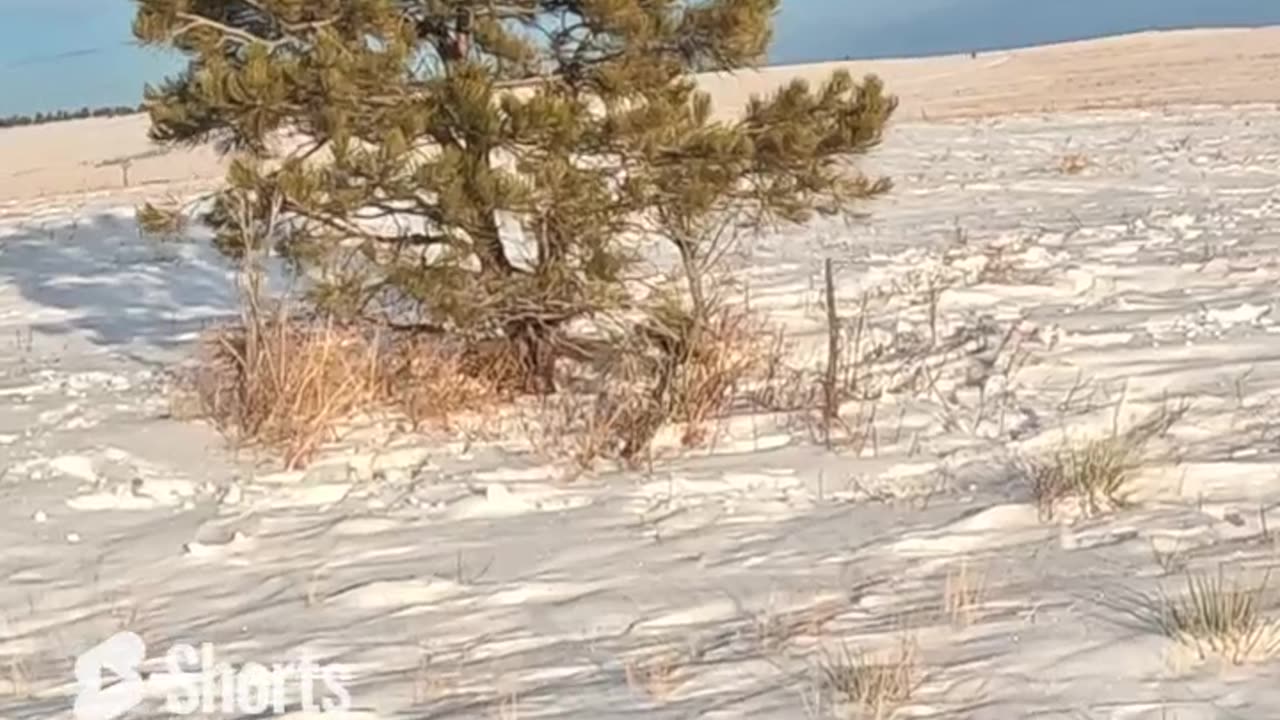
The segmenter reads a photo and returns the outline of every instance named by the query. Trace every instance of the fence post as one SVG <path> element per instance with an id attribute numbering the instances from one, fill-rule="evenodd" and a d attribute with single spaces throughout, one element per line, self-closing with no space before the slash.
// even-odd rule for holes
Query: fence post
<path id="1" fill-rule="evenodd" d="M 824 380 L 824 407 L 823 411 L 824 441 L 828 450 L 832 448 L 832 425 L 838 414 L 837 384 L 839 357 L 839 327 L 835 301 L 835 294 L 832 259 L 826 258 L 824 262 L 825 299 L 828 329 L 828 354 L 826 372 Z"/>

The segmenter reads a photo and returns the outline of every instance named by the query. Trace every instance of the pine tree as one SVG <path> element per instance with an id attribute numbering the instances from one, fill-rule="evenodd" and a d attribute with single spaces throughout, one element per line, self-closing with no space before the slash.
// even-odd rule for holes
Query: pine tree
<path id="1" fill-rule="evenodd" d="M 215 143 L 235 155 L 224 190 L 210 215 L 223 250 L 235 256 L 247 250 L 242 206 L 261 216 L 278 211 L 288 218 L 281 236 L 270 239 L 283 256 L 317 280 L 311 298 L 326 311 L 355 316 L 415 313 L 415 321 L 467 333 L 500 333 L 524 343 L 540 377 L 550 373 L 539 346 L 555 326 L 623 301 L 620 283 L 636 233 L 657 233 L 673 245 L 684 261 L 696 307 L 702 302 L 698 264 L 709 227 L 745 212 L 756 222 L 805 220 L 814 210 L 838 211 L 889 186 L 855 174 L 845 160 L 876 145 L 896 103 L 873 76 L 858 84 L 841 72 L 816 89 L 798 81 L 750 104 L 738 119 L 718 119 L 692 73 L 752 67 L 765 57 L 777 0 L 277 0 L 139 0 L 133 32 L 144 43 L 177 48 L 190 60 L 186 71 L 145 92 L 153 139 L 165 143 Z M 533 250 L 518 258 L 504 238 L 504 222 L 519 228 Z"/>

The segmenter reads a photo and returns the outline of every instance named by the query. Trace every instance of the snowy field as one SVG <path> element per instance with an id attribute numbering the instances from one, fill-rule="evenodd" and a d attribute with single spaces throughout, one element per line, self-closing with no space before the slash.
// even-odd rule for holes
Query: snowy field
<path id="1" fill-rule="evenodd" d="M 304 470 L 287 474 L 231 456 L 221 438 L 203 424 L 171 418 L 165 370 L 188 355 L 195 332 L 231 306 L 230 274 L 200 241 L 162 247 L 140 239 L 130 216 L 141 195 L 106 194 L 4 205 L 0 220 L 0 719 L 71 718 L 75 656 L 122 629 L 139 633 L 155 657 L 177 642 L 212 643 L 228 663 L 292 661 L 303 653 L 344 670 L 350 718 L 807 718 L 835 713 L 815 689 L 822 648 L 892 649 L 905 635 L 919 648 L 921 684 L 898 718 L 1186 720 L 1273 717 L 1280 706 L 1280 661 L 1235 665 L 1201 657 L 1160 633 L 1148 598 L 1182 588 L 1184 567 L 1261 579 L 1278 555 L 1270 529 L 1280 527 L 1280 113 L 1262 107 L 1108 112 L 898 125 L 868 165 L 898 182 L 864 225 L 817 224 L 755 239 L 741 277 L 752 306 L 815 352 L 822 346 L 821 259 L 836 260 L 840 314 L 851 323 L 865 305 L 864 337 L 887 356 L 873 372 L 887 392 L 876 404 L 850 403 L 851 440 L 828 453 L 802 427 L 767 416 L 735 418 L 713 446 L 636 471 L 601 471 L 570 482 L 512 438 L 355 437 Z M 1182 402 L 1187 414 L 1147 446 L 1128 507 L 1094 517 L 1041 517 L 1017 462 L 1069 437 L 1095 437 Z M 164 717 L 165 669 L 148 662 L 148 700 L 126 717 Z M 315 717 L 291 697 L 284 717 Z"/>

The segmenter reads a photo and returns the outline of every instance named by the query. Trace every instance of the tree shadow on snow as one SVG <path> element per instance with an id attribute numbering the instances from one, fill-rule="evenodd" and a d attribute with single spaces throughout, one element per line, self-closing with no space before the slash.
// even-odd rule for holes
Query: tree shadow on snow
<path id="1" fill-rule="evenodd" d="M 42 223 L 34 219 L 0 234 L 0 284 L 15 287 L 21 299 L 9 322 L 27 326 L 34 332 L 60 336 L 80 336 L 99 346 L 141 346 L 155 349 L 170 348 L 185 343 L 209 321 L 229 315 L 236 306 L 233 270 L 204 239 L 187 239 L 166 243 L 142 237 L 131 213 L 100 213 L 84 218 L 64 217 Z"/>

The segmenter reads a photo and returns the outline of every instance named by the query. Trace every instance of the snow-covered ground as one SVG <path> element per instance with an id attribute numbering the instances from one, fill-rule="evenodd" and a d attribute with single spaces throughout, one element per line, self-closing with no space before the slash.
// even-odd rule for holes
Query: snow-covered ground
<path id="1" fill-rule="evenodd" d="M 201 323 L 230 308 L 229 273 L 201 243 L 161 247 L 139 238 L 130 216 L 136 196 L 104 194 L 6 207 L 0 230 L 0 718 L 24 720 L 71 717 L 75 656 L 122 629 L 140 634 L 154 659 L 175 643 L 210 643 L 231 664 L 289 662 L 304 654 L 343 668 L 353 716 L 372 718 L 822 717 L 814 687 L 821 648 L 887 649 L 907 634 L 919 647 L 922 681 L 902 718 L 1266 718 L 1280 708 L 1280 664 L 1203 661 L 1159 632 L 1146 596 L 1180 589 L 1183 566 L 1256 577 L 1274 563 L 1280 501 L 1280 115 L 1270 107 L 1090 113 L 898 126 L 868 165 L 897 179 L 866 224 L 816 224 L 754 239 L 742 277 L 751 305 L 816 352 L 822 344 L 821 259 L 836 260 L 841 315 L 852 324 L 866 296 L 865 342 L 889 354 L 867 381 L 897 388 L 877 402 L 846 407 L 856 439 L 828 453 L 803 430 L 763 417 L 734 419 L 716 445 L 636 471 L 601 471 L 569 482 L 515 439 L 426 440 L 410 437 L 352 440 L 302 471 L 284 474 L 233 457 L 211 428 L 171 417 L 164 373 L 186 355 Z M 1148 447 L 1128 507 L 1095 518 L 1041 519 L 1015 461 L 1067 437 L 1093 437 L 1184 400 L 1188 413 Z M 149 700 L 126 717 L 163 717 L 164 667 L 148 663 Z M 976 589 L 964 612 L 951 612 L 947 588 L 963 571 Z M 1083 171 L 1064 172 L 1064 157 L 1083 156 Z M 311 717 L 292 697 L 285 716 Z"/>

